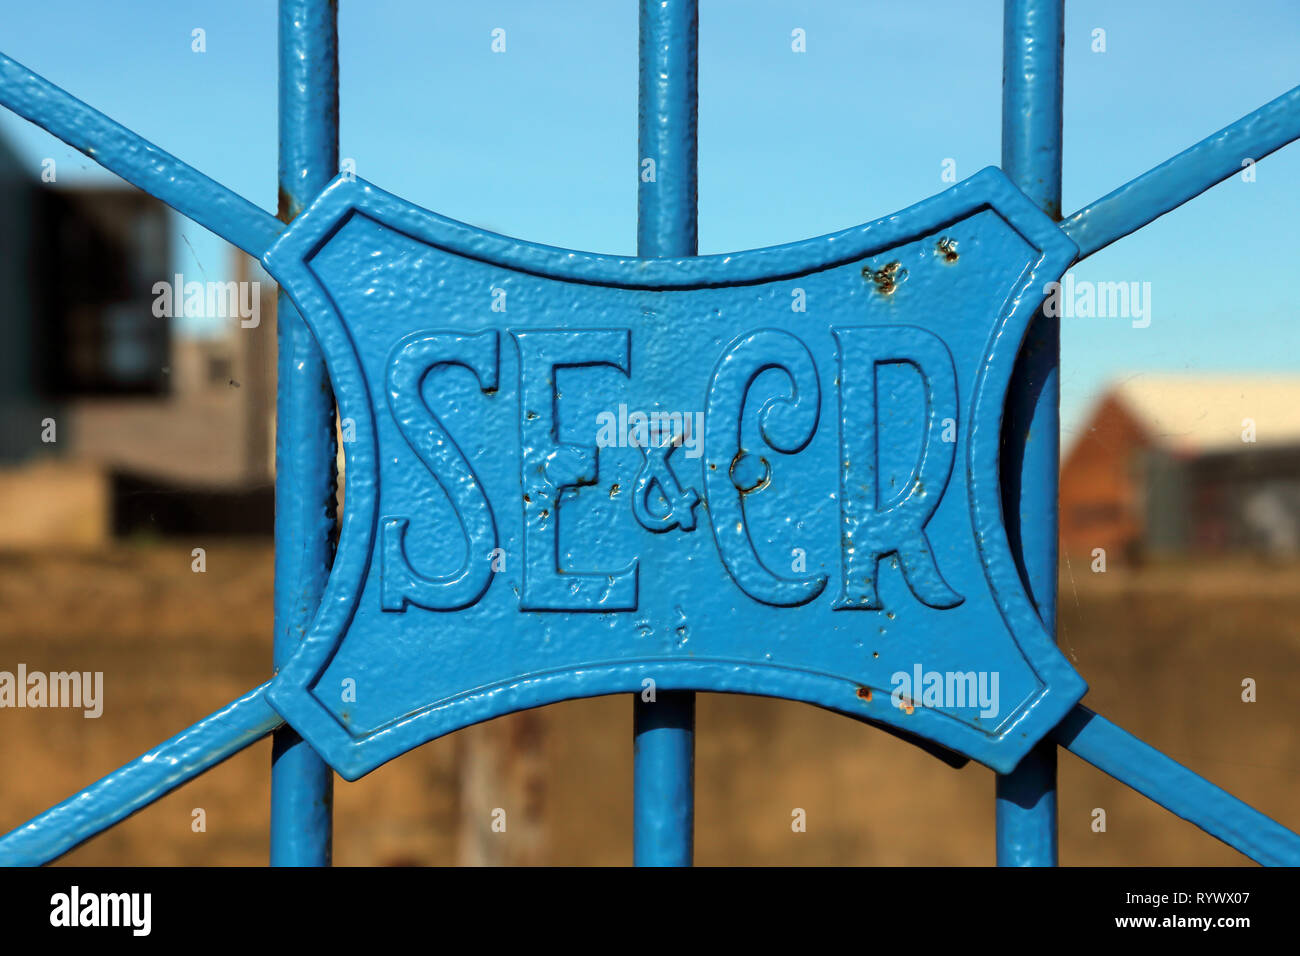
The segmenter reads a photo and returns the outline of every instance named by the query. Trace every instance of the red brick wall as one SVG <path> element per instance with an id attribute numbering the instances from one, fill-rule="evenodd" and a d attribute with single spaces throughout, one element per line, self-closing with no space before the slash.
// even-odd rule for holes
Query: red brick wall
<path id="1" fill-rule="evenodd" d="M 1062 554 L 1087 559 L 1095 548 L 1105 549 L 1108 562 L 1133 557 L 1141 539 L 1141 490 L 1135 480 L 1136 454 L 1148 445 L 1148 440 L 1138 423 L 1113 395 L 1107 395 L 1087 422 L 1063 463 L 1060 481 L 1060 543 Z"/>

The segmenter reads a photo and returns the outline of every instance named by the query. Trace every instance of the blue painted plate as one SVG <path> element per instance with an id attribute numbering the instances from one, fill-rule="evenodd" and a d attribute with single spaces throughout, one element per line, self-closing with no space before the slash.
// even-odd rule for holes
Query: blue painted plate
<path id="1" fill-rule="evenodd" d="M 296 655 L 275 676 L 272 705 L 344 778 L 353 779 L 417 745 L 480 720 L 573 697 L 680 689 L 745 693 L 800 700 L 890 727 L 1008 772 L 1082 696 L 1086 687 L 1041 625 L 1010 552 L 1001 512 L 998 473 L 1001 412 L 1019 344 L 1046 291 L 1078 255 L 1075 245 L 995 169 L 987 169 L 935 197 L 875 223 L 790 245 L 681 260 L 622 259 L 533 245 L 442 218 L 355 179 L 340 177 L 290 227 L 264 258 L 320 340 L 339 405 L 347 469 L 340 545 L 320 610 Z"/>

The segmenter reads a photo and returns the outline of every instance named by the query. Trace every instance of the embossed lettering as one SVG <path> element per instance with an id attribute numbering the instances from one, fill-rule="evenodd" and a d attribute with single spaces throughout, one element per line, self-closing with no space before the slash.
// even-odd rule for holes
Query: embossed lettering
<path id="1" fill-rule="evenodd" d="M 935 608 L 952 608 L 965 600 L 946 583 L 939 570 L 924 528 L 940 503 L 953 468 L 956 444 L 942 441 L 942 420 L 957 420 L 957 383 L 952 357 L 943 341 L 923 328 L 904 326 L 833 328 L 838 344 L 841 460 L 842 588 L 835 609 L 882 609 L 876 583 L 880 559 L 896 553 L 909 589 L 922 603 Z M 926 397 L 925 431 L 919 461 L 912 475 L 900 493 L 887 502 L 881 501 L 878 456 L 881 439 L 877 392 L 877 366 L 896 363 L 911 365 L 922 375 Z"/>
<path id="2" fill-rule="evenodd" d="M 430 371 L 447 366 L 461 366 L 475 375 L 484 393 L 497 389 L 499 357 L 498 334 L 493 330 L 471 335 L 448 332 L 422 332 L 409 336 L 399 343 L 389 363 L 386 383 L 389 408 L 403 436 L 444 490 L 461 524 L 467 545 L 465 561 L 456 572 L 438 577 L 426 577 L 411 566 L 404 547 L 410 519 L 399 516 L 383 517 L 381 532 L 381 605 L 385 611 L 404 611 L 408 603 L 432 610 L 456 610 L 475 603 L 487 589 L 492 578 L 491 555 L 497 544 L 497 531 L 490 505 L 478 479 L 463 453 L 421 397 L 422 383 Z"/>
<path id="3" fill-rule="evenodd" d="M 700 499 L 694 488 L 682 486 L 669 461 L 669 457 L 680 444 L 679 436 L 672 444 L 652 444 L 640 447 L 644 462 L 634 481 L 631 496 L 634 515 L 641 525 L 652 532 L 661 533 L 679 526 L 684 532 L 695 529 L 694 509 Z M 651 508 L 651 502 L 661 496 L 666 503 L 665 514 L 658 514 Z"/>
<path id="4" fill-rule="evenodd" d="M 783 371 L 789 382 L 788 396 L 771 396 L 757 413 L 761 437 L 771 448 L 784 454 L 794 454 L 806 447 L 816 431 L 820 409 L 820 390 L 815 363 L 807 347 L 791 333 L 763 328 L 734 340 L 715 366 L 709 388 L 705 427 L 705 483 L 709 517 L 722 559 L 733 580 L 750 597 L 773 606 L 798 606 L 818 597 L 828 581 L 825 574 L 790 579 L 776 574 L 763 564 L 751 539 L 745 513 L 746 498 L 766 492 L 770 478 L 770 465 L 762 455 L 742 448 L 743 414 L 751 386 L 765 370 Z"/>
<path id="5" fill-rule="evenodd" d="M 563 568 L 559 551 L 559 508 L 563 491 L 597 482 L 599 454 L 595 443 L 589 445 L 558 441 L 556 370 L 563 367 L 610 366 L 629 374 L 630 331 L 626 329 L 591 330 L 522 330 L 512 332 L 520 355 L 519 402 L 524 529 L 524 561 L 521 606 L 524 610 L 576 611 L 633 610 L 637 605 L 637 561 L 618 571 L 577 572 Z"/>

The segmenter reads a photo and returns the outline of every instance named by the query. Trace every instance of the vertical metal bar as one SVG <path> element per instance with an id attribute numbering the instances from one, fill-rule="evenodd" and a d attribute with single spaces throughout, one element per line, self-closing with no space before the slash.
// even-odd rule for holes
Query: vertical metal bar
<path id="1" fill-rule="evenodd" d="M 1004 422 L 1002 468 L 1004 514 L 1014 552 L 1022 558 L 1021 571 L 1044 625 L 1055 634 L 1058 551 L 1059 415 L 1059 324 L 1040 313 L 1027 332 L 1009 392 Z M 1009 178 L 1051 217 L 1061 219 L 1063 47 L 1064 31 L 1063 0 L 1006 0 L 1004 16 L 1004 60 L 1002 166 Z M 1055 866 L 1058 858 L 1056 771 L 1056 744 L 1048 740 L 1033 750 L 1011 774 L 996 778 L 997 863 L 1004 866 Z"/>
<path id="2" fill-rule="evenodd" d="M 698 0 L 641 0 L 639 27 L 639 136 L 638 255 L 648 257 L 685 257 L 697 254 L 697 194 Z M 653 702 L 634 697 L 634 862 L 641 866 L 688 866 L 693 860 L 694 791 L 693 787 L 695 694 L 691 692 L 658 692 Z"/>
<path id="3" fill-rule="evenodd" d="M 334 403 L 322 356 L 304 321 L 282 291 L 278 304 L 278 377 L 276 458 L 274 662 L 277 669 L 294 653 L 317 609 L 332 556 L 336 488 Z M 279 0 L 279 217 L 288 223 L 338 171 L 337 0 Z M 270 861 L 272 866 L 325 866 L 331 864 L 333 772 L 293 730 L 286 728 L 275 732 L 273 746 Z"/>

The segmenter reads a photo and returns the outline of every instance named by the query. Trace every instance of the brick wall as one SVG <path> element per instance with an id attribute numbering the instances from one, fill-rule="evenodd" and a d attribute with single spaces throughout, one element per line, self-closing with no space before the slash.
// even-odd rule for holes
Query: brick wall
<path id="1" fill-rule="evenodd" d="M 1142 452 L 1150 445 L 1140 425 L 1113 396 L 1106 396 L 1077 438 L 1063 464 L 1060 482 L 1060 542 L 1063 555 L 1089 557 L 1095 548 L 1105 548 L 1107 561 L 1131 559 L 1136 556 L 1143 533 L 1141 489 L 1136 468 Z"/>

